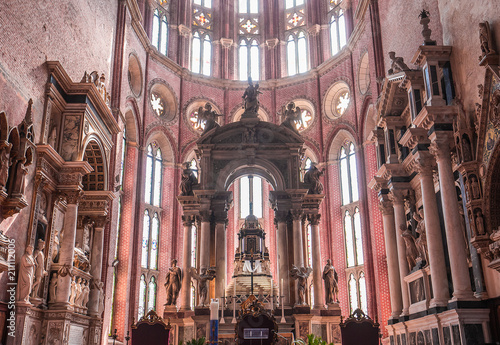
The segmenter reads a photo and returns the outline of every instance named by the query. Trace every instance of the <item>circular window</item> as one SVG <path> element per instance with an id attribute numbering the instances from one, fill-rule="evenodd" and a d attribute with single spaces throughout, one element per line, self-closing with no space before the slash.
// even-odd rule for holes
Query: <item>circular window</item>
<path id="1" fill-rule="evenodd" d="M 330 87 L 325 96 L 324 103 L 324 112 L 327 117 L 331 119 L 335 119 L 338 118 L 344 114 L 348 108 L 350 103 L 350 91 L 349 87 L 346 82 L 341 81 L 334 84 Z"/>
<path id="2" fill-rule="evenodd" d="M 368 53 L 365 52 L 360 62 L 358 74 L 358 83 L 361 94 L 365 94 L 368 90 L 370 83 L 370 77 L 369 62 Z"/>
<path id="3" fill-rule="evenodd" d="M 186 118 L 191 128 L 197 133 L 201 134 L 205 130 L 206 120 L 200 118 L 199 115 L 200 112 L 207 111 L 206 107 L 207 103 L 210 105 L 209 110 L 213 112 L 218 115 L 221 114 L 217 107 L 215 107 L 212 103 L 205 100 L 197 100 L 192 103 L 186 108 Z M 217 123 L 221 124 L 221 120 L 222 116 L 215 116 Z"/>
<path id="4" fill-rule="evenodd" d="M 196 111 L 192 111 L 189 115 L 189 120 L 191 125 L 194 130 L 201 133 L 204 131 L 205 127 L 205 120 L 200 119 L 198 115 L 199 114 L 199 110 L 194 110 Z"/>
<path id="5" fill-rule="evenodd" d="M 150 90 L 149 102 L 152 110 L 155 115 L 169 121 L 173 120 L 175 118 L 177 111 L 177 102 L 175 96 L 168 86 L 162 81 L 153 84 Z"/>
<path id="6" fill-rule="evenodd" d="M 136 55 L 130 53 L 129 57 L 128 72 L 128 80 L 130 88 L 133 94 L 137 97 L 141 94 L 142 88 L 142 72 L 140 64 L 138 59 Z"/>
<path id="7" fill-rule="evenodd" d="M 305 99 L 297 99 L 287 103 L 282 109 L 282 121 L 286 120 L 285 119 L 285 110 L 288 105 L 293 103 L 295 107 L 291 109 L 295 111 L 295 122 L 294 120 L 295 128 L 300 132 L 301 132 L 307 129 L 311 126 L 314 121 L 314 106 L 309 100 Z"/>

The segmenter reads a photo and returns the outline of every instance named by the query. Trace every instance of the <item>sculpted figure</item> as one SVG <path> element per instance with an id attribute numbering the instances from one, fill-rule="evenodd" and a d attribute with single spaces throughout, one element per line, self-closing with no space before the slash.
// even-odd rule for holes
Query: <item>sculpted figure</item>
<path id="1" fill-rule="evenodd" d="M 84 281 L 84 283 L 82 283 L 82 292 L 81 305 L 83 308 L 87 308 L 87 302 L 88 304 L 90 290 L 88 281 Z"/>
<path id="2" fill-rule="evenodd" d="M 55 232 L 53 245 L 52 249 L 51 258 L 53 263 L 57 263 L 58 261 L 58 257 L 60 246 L 60 230 L 56 229 L 55 228 Z"/>
<path id="3" fill-rule="evenodd" d="M 185 162 L 184 164 L 184 168 L 182 173 L 181 184 L 180 183 L 181 196 L 192 196 L 193 194 L 193 186 L 197 184 L 198 182 L 197 178 L 194 173 L 190 166 L 192 164 L 189 162 Z"/>
<path id="4" fill-rule="evenodd" d="M 69 301 L 70 305 L 74 305 L 75 304 L 75 300 L 77 292 L 77 287 L 76 278 L 74 275 L 71 282 L 71 285 L 70 296 Z"/>
<path id="5" fill-rule="evenodd" d="M 212 106 L 211 104 L 207 102 L 204 108 L 200 107 L 198 111 L 198 126 L 201 126 L 203 121 L 205 121 L 205 125 L 203 133 L 205 133 L 209 131 L 214 128 L 219 127 L 219 125 L 217 122 L 217 117 L 224 116 L 222 115 L 216 114 L 216 112 L 212 110 Z"/>
<path id="6" fill-rule="evenodd" d="M 429 263 L 428 256 L 428 251 L 426 237 L 426 232 L 424 218 L 423 214 L 423 210 L 418 211 L 420 212 L 414 212 L 413 217 L 417 223 L 416 230 L 416 231 L 419 235 L 415 242 L 416 245 L 420 255 L 423 255 L 422 259 L 427 263 Z"/>
<path id="7" fill-rule="evenodd" d="M 326 304 L 332 304 L 336 302 L 338 303 L 338 276 L 336 270 L 332 264 L 330 259 L 328 259 L 324 268 L 323 273 L 323 277 L 325 288 L 326 295 L 325 293 Z"/>
<path id="8" fill-rule="evenodd" d="M 316 167 L 316 163 L 313 162 L 308 170 L 304 176 L 304 183 L 308 185 L 309 185 L 309 189 L 308 193 L 311 194 L 322 194 L 323 190 L 323 184 L 319 181 L 321 175 L 322 177 L 324 170 L 324 169 L 320 170 Z"/>
<path id="9" fill-rule="evenodd" d="M 76 290 L 74 302 L 75 306 L 80 307 L 82 302 L 82 296 L 83 298 L 82 291 L 82 278 L 78 277 L 76 281 L 76 285 L 75 288 Z"/>
<path id="10" fill-rule="evenodd" d="M 258 95 L 262 93 L 259 90 L 259 85 L 258 83 L 254 85 L 253 85 L 251 77 L 248 78 L 248 83 L 249 85 L 245 91 L 242 97 L 244 100 L 244 105 L 245 113 L 250 112 L 248 113 L 253 113 L 257 114 L 259 109 L 259 106 Z"/>
<path id="11" fill-rule="evenodd" d="M 179 294 L 181 283 L 181 269 L 175 265 L 177 265 L 177 260 L 173 259 L 171 263 L 171 267 L 169 269 L 169 273 L 167 274 L 165 286 L 166 289 L 167 301 L 165 305 L 175 305 Z"/>
<path id="12" fill-rule="evenodd" d="M 305 298 L 305 293 L 307 286 L 307 282 L 308 278 L 312 271 L 312 268 L 308 267 L 298 267 L 292 264 L 292 268 L 290 272 L 292 278 L 297 280 L 298 290 L 298 298 L 297 305 L 307 305 Z"/>
<path id="13" fill-rule="evenodd" d="M 472 195 L 473 199 L 479 199 L 480 197 L 480 189 L 479 184 L 477 180 L 477 178 L 473 177 L 471 179 L 471 183 Z"/>
<path id="14" fill-rule="evenodd" d="M 301 111 L 300 107 L 295 107 L 295 106 L 294 102 L 290 102 L 287 106 L 286 109 L 283 109 L 283 114 L 285 118 L 283 122 L 282 121 L 282 125 L 298 133 L 297 126 L 297 124 L 301 124 L 302 123 L 301 116 Z"/>
<path id="15" fill-rule="evenodd" d="M 56 298 L 57 288 L 57 278 L 58 280 L 57 273 L 55 272 L 53 272 L 52 277 L 50 281 L 49 288 L 49 297 L 51 302 L 55 302 Z"/>
<path id="16" fill-rule="evenodd" d="M 33 255 L 33 249 L 34 249 L 32 245 L 28 245 L 25 252 L 21 258 L 19 266 L 19 272 L 17 290 L 17 300 L 22 302 L 29 303 L 29 296 L 33 286 L 34 273 L 35 261 Z"/>
<path id="17" fill-rule="evenodd" d="M 482 55 L 481 54 L 480 59 L 488 55 L 492 55 L 496 54 L 495 50 L 493 48 L 493 43 L 490 26 L 488 21 L 484 21 L 486 22 L 479 23 L 479 36 Z"/>
<path id="18" fill-rule="evenodd" d="M 10 156 L 10 152 L 13 145 L 10 143 L 2 143 L 1 146 L 2 146 L 0 154 L 0 188 L 4 188 L 6 186 L 8 179 L 9 172 L 9 168 L 11 164 Z"/>
<path id="19" fill-rule="evenodd" d="M 9 190 L 9 193 L 15 193 L 24 194 L 25 186 L 25 178 L 28 173 L 28 168 L 29 164 L 26 164 L 26 159 L 27 158 L 23 157 L 22 158 L 17 160 L 16 166 L 15 169 L 16 173 L 11 185 L 12 187 L 13 188 Z"/>
<path id="20" fill-rule="evenodd" d="M 195 268 L 191 267 L 191 275 L 192 279 L 197 280 L 198 286 L 199 306 L 205 307 L 207 305 L 205 304 L 206 300 L 208 291 L 208 287 L 207 282 L 213 280 L 216 276 L 215 269 L 209 268 L 211 269 L 204 268 L 204 267 L 200 269 L 200 274 L 198 275 Z"/>
<path id="21" fill-rule="evenodd" d="M 35 264 L 35 271 L 33 288 L 32 293 L 32 297 L 40 297 L 40 290 L 41 284 L 43 277 L 47 276 L 48 272 L 45 269 L 45 257 L 44 255 L 45 241 L 39 239 L 37 249 L 34 256 Z"/>
<path id="22" fill-rule="evenodd" d="M 408 71 L 410 70 L 408 66 L 404 63 L 404 59 L 401 57 L 396 57 L 395 53 L 396 52 L 393 51 L 389 52 L 389 56 L 392 62 L 391 63 L 391 67 L 388 71 L 389 75 L 401 72 L 402 71 Z"/>
<path id="23" fill-rule="evenodd" d="M 402 225 L 401 228 L 402 233 L 401 234 L 405 242 L 406 250 L 406 255 L 407 261 L 409 268 L 410 272 L 416 265 L 416 261 L 417 259 L 420 255 L 415 243 L 415 239 L 412 233 Z"/>
<path id="24" fill-rule="evenodd" d="M 52 129 L 50 135 L 48 139 L 48 144 L 54 148 L 55 148 L 57 136 L 57 130 L 55 125 Z"/>
<path id="25" fill-rule="evenodd" d="M 476 221 L 475 219 L 477 235 L 485 235 L 484 222 L 482 211 L 479 208 L 476 212 Z"/>

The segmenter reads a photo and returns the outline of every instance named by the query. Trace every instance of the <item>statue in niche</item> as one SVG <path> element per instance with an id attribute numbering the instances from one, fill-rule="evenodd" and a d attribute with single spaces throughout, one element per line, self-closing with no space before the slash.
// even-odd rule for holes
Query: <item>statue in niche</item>
<path id="1" fill-rule="evenodd" d="M 54 148 L 55 150 L 56 148 L 57 130 L 56 126 L 53 126 L 48 139 L 48 144 Z"/>
<path id="2" fill-rule="evenodd" d="M 81 277 L 78 277 L 76 280 L 76 285 L 75 287 L 76 291 L 74 301 L 74 305 L 78 307 L 80 307 L 81 306 L 83 294 L 82 293 L 82 288 L 83 282 Z"/>
<path id="3" fill-rule="evenodd" d="M 55 302 L 56 298 L 57 290 L 57 283 L 58 277 L 56 272 L 53 272 L 52 275 L 49 286 L 49 297 L 51 302 Z"/>
<path id="4" fill-rule="evenodd" d="M 1 145 L 2 147 L 0 153 L 0 188 L 4 188 L 6 186 L 8 179 L 9 173 L 9 169 L 11 165 L 11 161 L 10 152 L 12 148 L 13 145 L 10 143 L 2 143 Z"/>
<path id="5" fill-rule="evenodd" d="M 90 269 L 90 262 L 87 256 L 83 250 L 79 242 L 77 242 L 75 247 L 74 250 L 74 256 L 73 265 L 77 268 L 83 271 L 88 272 Z"/>
<path id="6" fill-rule="evenodd" d="M 73 276 L 72 279 L 71 284 L 69 301 L 70 305 L 74 305 L 77 292 L 77 287 L 76 276 Z"/>
<path id="7" fill-rule="evenodd" d="M 462 145 L 463 161 L 466 162 L 471 161 L 472 159 L 472 155 L 470 142 L 465 136 L 462 140 Z"/>
<path id="8" fill-rule="evenodd" d="M 320 170 L 316 167 L 316 163 L 312 162 L 309 168 L 304 176 L 304 183 L 309 186 L 309 189 L 308 194 L 322 194 L 323 190 L 323 185 L 320 181 L 320 176 L 322 176 L 324 172 L 324 169 Z"/>
<path id="9" fill-rule="evenodd" d="M 471 180 L 466 180 L 465 183 L 465 194 L 468 201 L 472 200 L 471 190 L 470 181 Z"/>
<path id="10" fill-rule="evenodd" d="M 472 198 L 475 199 L 479 199 L 480 197 L 480 189 L 478 181 L 476 177 L 474 176 L 471 177 L 471 183 L 470 181 L 472 192 Z"/>
<path id="11" fill-rule="evenodd" d="M 323 277 L 325 288 L 325 292 L 326 292 L 325 296 L 326 304 L 338 303 L 338 276 L 336 271 L 330 259 L 328 259 L 324 268 L 323 273 Z"/>
<path id="12" fill-rule="evenodd" d="M 257 114 L 259 109 L 259 106 L 258 95 L 263 93 L 259 91 L 259 84 L 257 83 L 254 85 L 252 81 L 251 77 L 248 78 L 248 83 L 249 85 L 245 91 L 242 97 L 244 100 L 244 105 L 245 113 L 250 113 Z"/>
<path id="13" fill-rule="evenodd" d="M 204 107 L 199 107 L 198 114 L 198 126 L 201 126 L 202 122 L 205 121 L 205 125 L 204 129 L 203 134 L 209 131 L 214 128 L 219 127 L 219 125 L 217 122 L 217 117 L 220 117 L 224 115 L 220 114 L 217 114 L 216 112 L 212 110 L 212 106 L 211 104 L 207 102 Z"/>
<path id="14" fill-rule="evenodd" d="M 57 263 L 59 258 L 58 258 L 60 246 L 60 231 L 57 229 L 55 229 L 55 231 L 53 245 L 51 256 L 52 261 L 53 263 Z"/>
<path id="15" fill-rule="evenodd" d="M 177 265 L 177 260 L 175 259 L 171 261 L 171 266 L 168 273 L 166 278 L 166 282 L 164 285 L 166 289 L 167 301 L 165 305 L 175 305 L 178 297 L 181 285 L 181 269 Z"/>
<path id="16" fill-rule="evenodd" d="M 27 245 L 25 252 L 21 258 L 19 265 L 19 271 L 17 289 L 17 300 L 29 304 L 29 296 L 33 286 L 34 273 L 35 265 L 35 261 L 33 256 L 33 252 L 34 248 L 32 245 Z"/>
<path id="17" fill-rule="evenodd" d="M 407 71 L 411 70 L 409 68 L 404 61 L 405 60 L 401 57 L 396 57 L 396 55 L 394 51 L 390 51 L 392 52 L 389 52 L 389 56 L 392 62 L 391 63 L 391 67 L 388 71 L 389 76 L 390 75 L 395 74 L 403 71 Z"/>
<path id="18" fill-rule="evenodd" d="M 9 193 L 13 193 L 24 194 L 25 186 L 25 179 L 28 172 L 28 166 L 32 163 L 25 158 L 27 157 L 23 157 L 19 159 L 18 158 L 15 167 L 15 176 L 12 180 L 11 186 L 13 187 L 9 190 Z"/>
<path id="19" fill-rule="evenodd" d="M 290 270 L 290 274 L 293 279 L 297 280 L 298 292 L 298 300 L 296 305 L 307 305 L 305 298 L 305 294 L 307 286 L 307 281 L 313 269 L 309 267 L 298 267 L 292 264 L 292 269 Z"/>
<path id="20" fill-rule="evenodd" d="M 481 209 L 477 209 L 476 212 L 476 217 L 475 221 L 476 229 L 476 235 L 480 235 L 479 236 L 485 235 L 484 220 L 483 216 L 482 211 Z"/>
<path id="21" fill-rule="evenodd" d="M 404 240 L 405 244 L 406 251 L 406 257 L 410 272 L 416 265 L 417 263 L 417 258 L 421 257 L 419 252 L 415 243 L 415 239 L 413 235 L 410 230 L 406 229 L 404 225 L 401 225 L 401 235 Z"/>
<path id="22" fill-rule="evenodd" d="M 181 192 L 181 196 L 192 196 L 193 194 L 193 186 L 197 184 L 198 182 L 196 175 L 195 175 L 190 162 L 185 162 L 184 164 L 184 168 L 182 174 L 180 188 Z"/>
<path id="23" fill-rule="evenodd" d="M 45 269 L 45 257 L 44 253 L 45 243 L 46 242 L 39 238 L 37 248 L 35 252 L 34 258 L 35 262 L 35 271 L 33 288 L 31 293 L 32 297 L 40 297 L 40 289 L 43 277 L 47 276 L 49 274 Z"/>
<path id="24" fill-rule="evenodd" d="M 83 244 L 81 248 L 86 256 L 87 256 L 87 258 L 90 253 L 90 238 L 91 230 L 93 229 L 94 223 L 90 218 L 86 218 L 84 221 L 83 230 Z"/>
<path id="25" fill-rule="evenodd" d="M 86 280 L 82 287 L 82 296 L 83 294 L 82 300 L 82 304 L 81 304 L 83 308 L 87 308 L 87 304 L 89 300 L 89 296 L 90 290 L 89 285 L 89 281 Z"/>
<path id="26" fill-rule="evenodd" d="M 483 22 L 479 23 L 479 37 L 482 55 L 478 59 L 481 60 L 485 57 L 489 55 L 495 55 L 496 53 L 494 49 L 493 48 L 493 41 L 491 31 L 491 29 L 488 21 Z"/>
<path id="27" fill-rule="evenodd" d="M 425 260 L 426 263 L 429 263 L 428 256 L 428 250 L 426 236 L 426 231 L 424 219 L 423 211 L 422 209 L 417 212 L 413 213 L 413 217 L 417 223 L 416 231 L 419 236 L 415 241 L 418 250 L 422 260 Z"/>
<path id="28" fill-rule="evenodd" d="M 282 113 L 285 119 L 283 120 L 282 125 L 294 131 L 294 132 L 298 133 L 297 126 L 302 124 L 301 110 L 300 107 L 295 107 L 295 106 L 294 102 L 290 102 L 286 107 L 287 108 L 283 107 Z"/>
<path id="29" fill-rule="evenodd" d="M 195 268 L 191 267 L 190 271 L 191 273 L 191 278 L 197 281 L 198 287 L 199 306 L 202 307 L 208 306 L 205 304 L 208 292 L 208 281 L 215 279 L 216 275 L 215 268 L 210 268 L 208 269 L 203 266 L 200 270 L 200 274 L 197 273 Z"/>

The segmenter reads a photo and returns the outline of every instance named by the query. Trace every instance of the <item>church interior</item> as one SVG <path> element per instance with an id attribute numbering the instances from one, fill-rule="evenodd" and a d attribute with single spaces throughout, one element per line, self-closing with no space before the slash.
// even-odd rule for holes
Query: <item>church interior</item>
<path id="1" fill-rule="evenodd" d="M 311 334 L 329 344 L 351 344 L 345 330 L 349 321 L 368 322 L 377 327 L 374 344 L 401 345 L 500 344 L 500 2 L 485 0 L 114 0 L 110 1 L 0 0 L 0 334 L 0 344 L 53 345 L 181 344 L 195 339 L 226 344 L 252 344 L 251 339 L 269 339 L 269 344 L 290 344 Z M 139 329 L 159 324 L 159 330 L 140 337 Z M 165 342 L 154 342 L 168 332 Z"/>

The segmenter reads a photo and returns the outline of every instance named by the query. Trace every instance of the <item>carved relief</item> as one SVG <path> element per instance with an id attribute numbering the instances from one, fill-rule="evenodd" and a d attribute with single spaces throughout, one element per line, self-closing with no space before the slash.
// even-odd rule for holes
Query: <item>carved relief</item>
<path id="1" fill-rule="evenodd" d="M 486 21 L 484 22 L 479 23 L 479 37 L 481 50 L 481 54 L 479 57 L 480 62 L 484 57 L 485 57 L 489 55 L 495 55 L 496 53 L 494 49 L 494 43 L 492 38 L 491 29 L 488 21 Z"/>
<path id="2" fill-rule="evenodd" d="M 79 142 L 81 121 L 81 117 L 77 115 L 66 115 L 64 119 L 64 127 L 62 135 L 63 139 L 61 150 L 61 155 L 63 159 L 67 161 L 71 161 L 76 160 L 78 152 L 78 146 Z"/>

